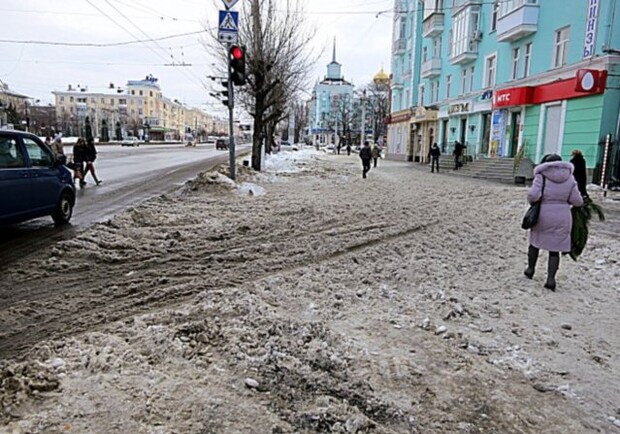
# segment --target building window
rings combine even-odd
[[[523,76],[527,78],[530,74],[531,61],[532,47],[532,43],[529,43],[525,45],[524,59],[524,65]]]
[[[426,62],[428,59],[428,51],[427,47],[423,47],[422,52],[422,62]]]
[[[466,88],[468,80],[467,79],[468,75],[468,71],[467,68],[463,68],[461,72],[461,94],[465,94],[467,92]]]
[[[73,103],[74,98],[71,96],[70,95],[69,102],[72,103]]]
[[[421,85],[419,85],[418,105],[418,106],[422,106],[424,105],[425,95],[424,96],[425,91],[425,87],[422,83]]]
[[[403,106],[404,107],[408,107],[410,104],[410,89],[406,89],[405,92],[405,102]]]
[[[451,96],[452,79],[452,75],[447,75],[446,78],[446,97],[448,100]]]
[[[499,3],[497,0],[493,3],[493,7],[491,21],[491,27],[490,31],[492,32],[497,30],[497,24],[499,9]]]
[[[439,82],[437,81],[435,82],[434,83],[434,88],[432,91],[431,100],[432,98],[432,103],[435,103],[439,101]]]
[[[471,66],[470,70],[470,74],[469,79],[470,80],[469,85],[469,92],[472,92],[474,88],[474,78],[475,78],[474,74],[475,70],[474,66]]]
[[[61,102],[64,102],[64,96],[61,96],[60,99]]]
[[[513,49],[512,62],[512,71],[511,76],[512,80],[516,80],[518,77],[518,69],[520,53],[520,49],[521,48],[517,47]]]
[[[553,63],[553,67],[561,67],[567,63],[567,50],[569,38],[569,27],[565,27],[560,29],[555,32],[554,44]]]
[[[433,53],[432,57],[437,58],[441,57],[441,48],[442,40],[441,35],[440,37],[434,38],[433,41]]]
[[[143,96],[143,91],[141,90],[139,90],[139,95],[142,96]]]
[[[485,78],[483,87],[488,88],[495,86],[496,67],[496,63],[497,57],[494,53],[493,55],[487,56],[485,60]]]
[[[453,31],[452,42],[453,44],[451,56],[457,56],[474,50],[477,41],[472,38],[475,32],[479,30],[479,11],[471,8],[466,8],[453,17]]]
[[[153,92],[151,91],[149,91],[149,96],[152,97],[153,97]]]
[[[94,103],[92,104],[96,103],[96,98],[95,97],[91,97],[91,103]]]
[[[449,32],[448,55],[448,56],[452,56],[453,52],[453,42],[454,44],[453,36],[453,32],[451,29]]]

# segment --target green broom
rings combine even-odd
[[[573,221],[571,233],[571,250],[569,254],[572,259],[576,261],[583,251],[587,243],[589,230],[588,229],[589,223],[593,216],[597,215],[600,221],[604,221],[605,219],[604,213],[602,207],[594,202],[587,196],[584,200],[584,205],[580,207],[573,207],[571,211]]]

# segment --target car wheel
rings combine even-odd
[[[72,216],[74,203],[72,195],[68,192],[64,192],[61,196],[59,200],[55,212],[51,215],[56,225],[62,225],[67,224],[70,220]]]

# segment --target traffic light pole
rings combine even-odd
[[[233,124],[234,125],[233,119],[234,103],[234,88],[232,78],[231,56],[229,55],[231,45],[227,43],[226,47],[228,62],[227,68],[228,70],[228,98],[229,120],[229,177],[234,181],[236,177],[235,170],[235,145]]]

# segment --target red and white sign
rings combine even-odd
[[[596,70],[588,69],[581,69],[577,71],[576,78],[575,91],[579,92],[596,93],[600,93],[599,91],[604,90],[604,83],[601,89],[601,84],[603,81],[603,75],[606,79],[607,71]]]
[[[506,89],[496,90],[493,95],[493,109],[514,106],[537,104],[541,104],[549,102],[566,100],[590,95],[604,93],[608,74],[607,70],[581,69],[576,72],[575,77],[544,84],[534,87],[519,87]]]
[[[498,108],[512,106],[527,105],[532,103],[532,99],[534,88],[532,87],[518,87],[514,88],[504,89],[494,91],[493,96],[493,108]]]

